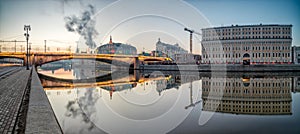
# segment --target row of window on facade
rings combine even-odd
[[[228,102],[229,103],[223,102],[222,106],[226,108],[226,107],[230,107],[232,106],[234,108],[240,108],[251,109],[255,110],[253,109],[267,108],[271,109],[272,108],[274,109],[279,108],[277,109],[282,108],[290,108],[290,105],[280,105],[283,104],[279,101],[280,102],[276,102],[276,101],[272,103],[270,102],[268,103],[273,105],[272,106],[270,105],[264,106],[260,106],[261,103],[256,101],[256,103],[254,100],[254,102],[248,105],[237,105],[236,103]],[[291,104],[288,102],[283,102],[286,103]],[[246,104],[242,102],[241,104]],[[251,105],[252,104],[254,105]],[[256,105],[257,104],[259,105]]]
[[[269,80],[272,82],[263,82],[259,81],[255,82],[252,82],[252,86],[255,87],[289,87],[290,85],[290,83],[288,82],[276,82]],[[241,82],[230,82],[232,81],[224,82],[213,82],[203,81],[202,83],[204,87],[206,85],[211,86],[209,85],[216,86],[226,86],[241,87]]]
[[[252,112],[257,113],[288,113],[291,111],[289,110],[283,110],[281,109],[279,110],[274,109],[270,110],[272,109],[266,110],[260,108],[256,109],[242,110],[244,109],[232,109],[228,108],[226,109],[225,107],[224,112],[226,111],[231,112],[239,112],[250,113],[254,113]]]
[[[240,32],[241,31],[291,31],[291,28],[289,27],[284,27],[280,28],[276,27],[270,28],[272,27],[264,27],[262,28],[258,27],[255,27],[251,28],[231,28],[215,29],[209,29],[211,30],[204,29],[203,32],[205,34],[209,33],[213,33],[218,32],[216,33],[225,32],[229,32],[233,31],[232,32],[236,31]]]
[[[287,107],[290,103],[291,105],[290,101],[254,101],[256,100],[251,101],[247,101],[233,100],[222,100],[208,99],[210,100],[204,99],[203,103],[217,104],[217,105],[221,103],[224,104],[236,104],[236,106],[242,105],[244,104],[248,105],[247,104],[251,105],[252,104],[263,104],[261,105],[265,107],[263,108],[270,108],[268,107],[272,105],[276,106],[276,104],[280,106],[287,105]]]
[[[252,106],[250,105],[253,104],[266,104],[266,106],[270,106],[271,105],[269,104],[273,104],[273,106],[275,106],[272,108],[276,108],[276,106],[283,106],[280,104],[290,104],[290,102],[288,101],[235,101],[227,100],[223,100],[222,103],[225,104],[238,104],[242,105],[242,104],[247,106],[248,105]],[[275,104],[276,104],[278,105],[274,105]],[[270,108],[272,107],[268,107]]]
[[[261,40],[257,41],[228,41],[216,42],[218,43],[214,42],[206,42],[202,44],[210,46],[216,45],[214,46],[229,45],[238,45],[242,44],[251,45],[272,45],[270,46],[275,45],[290,44],[291,44],[291,41],[284,41],[280,40],[280,41],[275,40],[277,41],[271,40],[273,41],[263,40],[262,41]]]
[[[224,106],[223,111],[226,112],[224,111],[233,112],[237,112],[252,113],[289,113],[290,111],[290,106],[281,106],[275,107],[271,109],[263,108],[263,106],[254,106],[250,108],[246,109],[248,108],[242,107],[245,109],[234,109],[234,107],[231,108],[230,104],[229,106]]]
[[[290,57],[290,53],[252,53],[252,57],[255,58],[267,57],[271,58],[272,57],[282,57],[289,58]]]
[[[260,53],[252,53],[252,58],[290,58],[290,53],[282,53],[278,52],[274,53],[266,53],[262,52]],[[203,54],[203,58],[242,58],[242,57],[241,53],[228,53],[224,54]]]
[[[215,103],[215,101],[209,100],[205,100],[204,103],[205,105],[204,110],[212,110],[216,108],[217,111],[234,112],[254,112],[258,113],[267,112],[271,113],[274,112],[287,112],[289,113],[291,109],[291,102],[289,101],[250,101],[249,102],[248,106],[247,104],[245,105],[248,101],[229,101],[227,102],[226,100],[221,102],[220,107],[219,105],[219,101]]]
[[[273,98],[284,98],[283,94],[289,94],[290,92],[290,90],[288,89],[266,89],[262,88],[256,89],[224,89],[226,90],[219,89],[203,88],[203,92],[204,92],[214,92],[210,94],[213,95],[213,93],[224,93],[223,95],[219,94],[217,94],[224,97],[228,96],[225,94],[235,94],[239,96],[229,96],[232,97],[240,97],[241,93],[245,94],[243,95],[248,94],[252,95],[255,94],[260,94],[258,95],[267,94],[272,96],[251,96],[254,97]],[[248,96],[243,96],[241,97],[245,98]],[[202,93],[204,94],[206,93]]]
[[[231,51],[231,50],[233,51],[238,50],[236,51],[242,50],[246,51],[250,50],[288,50],[289,52],[290,48],[289,46],[253,46],[252,49],[249,49],[252,47],[246,46],[241,46],[237,47],[239,46],[234,47],[230,46],[225,46],[221,47],[210,47],[204,48],[204,47],[202,48],[204,52],[205,50],[208,51],[220,51],[222,47],[223,51]]]
[[[292,33],[290,31],[284,32],[286,31],[265,31],[267,32],[263,31],[264,32],[257,31],[259,32],[255,31],[257,32],[227,32],[219,33],[221,32],[206,34],[204,34],[203,37],[219,36],[223,35],[222,36],[238,35],[243,36],[248,35],[268,35],[270,36],[271,34],[276,35],[288,35]],[[266,36],[262,36],[264,37]]]
[[[225,40],[240,39],[291,39],[291,36],[224,36],[226,37],[216,36],[213,37],[209,36],[212,38],[203,38],[203,41],[219,40]]]

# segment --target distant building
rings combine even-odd
[[[156,44],[156,51],[162,52],[163,53],[169,56],[170,58],[175,59],[175,54],[183,54],[188,53],[188,51],[183,49],[184,48],[181,48],[178,44],[174,44],[174,45],[164,43],[159,40],[161,39],[158,39],[158,42]]]
[[[294,64],[300,64],[300,46],[293,46],[292,49],[292,59]]]
[[[186,54],[175,54],[175,59],[174,59],[177,64],[200,64],[201,60],[201,56],[196,54],[184,53]]]
[[[202,62],[215,64],[216,63],[239,64],[243,63],[243,58],[246,58],[248,63],[255,64],[262,64],[291,63],[292,61],[291,55],[292,33],[292,25],[261,25],[235,25],[222,27],[218,27],[208,28],[202,29]]]
[[[129,55],[135,55],[137,54],[137,50],[136,47],[132,46],[127,44],[117,43],[112,42],[112,37],[110,37],[110,42],[107,44],[101,46],[96,49],[98,50],[96,50],[98,54],[112,54]]]
[[[163,53],[162,51],[158,51],[154,50],[153,52],[152,50],[150,56],[157,57],[167,57],[167,54]]]

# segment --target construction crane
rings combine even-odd
[[[190,105],[186,106],[185,109],[188,109],[190,107],[194,107],[201,102],[201,100],[194,102],[193,99],[193,89],[192,85],[193,87],[192,82],[191,80],[190,85]]]
[[[19,42],[27,42],[25,41],[16,41],[18,40],[8,41],[0,40],[0,42],[15,42],[15,53],[16,51],[16,43]]]
[[[190,53],[192,53],[192,37],[193,33],[200,35],[202,35],[202,34],[195,31],[191,29],[185,28],[184,29],[184,30],[190,33]]]

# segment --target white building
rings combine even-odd
[[[293,82],[293,90],[292,88],[293,92],[300,92],[300,77],[294,77],[292,78]]]
[[[175,59],[175,54],[187,54],[188,52],[189,51],[185,50],[178,45],[179,44],[175,44],[173,45],[164,43],[159,40],[161,39],[158,39],[158,42],[156,44],[156,51],[159,51],[169,56],[170,58]]]
[[[243,63],[243,57],[250,56],[250,64],[287,64],[292,62],[291,50],[292,38],[292,25],[261,25],[235,25],[222,27],[218,27],[208,28],[202,29],[202,59],[202,63],[209,63],[213,64],[216,63],[239,64]]]
[[[294,64],[300,64],[300,46],[293,46],[292,49],[292,57],[293,55],[292,59]]]
[[[243,114],[266,115],[292,114],[292,97],[291,93],[292,87],[292,78],[274,78],[270,77],[258,78],[245,78],[229,77],[224,81],[220,80],[219,82],[218,78],[202,77],[202,102],[204,111],[211,111],[224,113]]]

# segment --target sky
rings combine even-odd
[[[45,39],[49,48],[53,51],[66,49],[71,47],[72,51],[78,46],[82,49],[87,49],[85,43],[84,37],[75,32],[70,32],[65,28],[66,21],[65,17],[72,16],[81,17],[82,13],[87,10],[89,4],[93,6],[95,11],[91,18],[95,21],[94,29],[98,32],[92,37],[97,46],[105,44],[109,41],[109,37],[112,36],[114,42],[126,43],[137,47],[138,52],[144,51],[150,51],[155,49],[155,45],[159,37],[162,42],[173,44],[177,43],[182,47],[189,51],[189,34],[183,30],[186,27],[194,30],[200,32],[202,28],[217,26],[244,25],[245,24],[293,24],[293,40],[292,45],[300,46],[300,18],[298,14],[300,11],[300,0],[183,0],[107,0],[0,0],[0,40],[10,41],[15,40],[24,41],[24,25],[30,25],[31,27],[29,43],[37,49],[43,49]],[[200,46],[201,36],[194,34],[193,45],[193,53],[200,53]],[[6,43],[0,42],[0,46],[13,46],[15,43]],[[25,45],[25,43],[19,42],[16,46]]]

